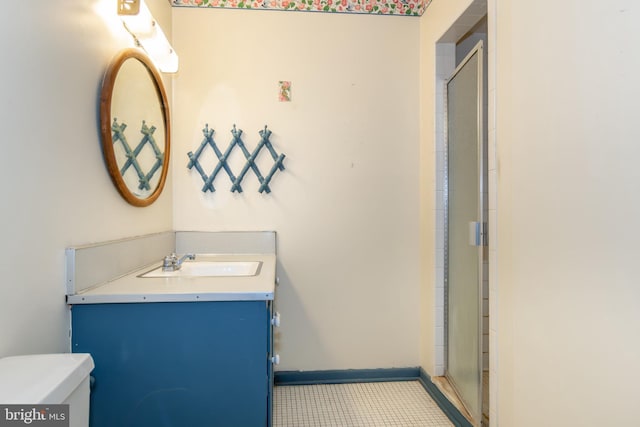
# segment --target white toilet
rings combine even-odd
[[[0,359],[0,404],[69,404],[69,413],[70,427],[89,427],[89,413],[90,373],[94,367],[93,358],[88,354],[68,354],[50,354],[19,356],[8,357]]]

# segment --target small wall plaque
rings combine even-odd
[[[291,82],[289,81],[279,81],[279,101],[282,102],[290,102],[291,100]]]

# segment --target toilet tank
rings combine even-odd
[[[93,359],[89,354],[73,353],[65,354],[51,354],[15,356],[0,359],[0,405],[17,404],[28,405],[51,404],[69,404],[69,427],[89,427],[89,375],[94,367]]]

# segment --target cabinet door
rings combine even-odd
[[[91,392],[91,427],[107,427],[262,426],[267,425],[268,405],[268,369],[264,360],[267,353],[269,336],[265,331],[268,307],[264,301],[241,301],[237,302],[215,302],[75,305],[72,310],[73,331],[72,344],[74,352],[87,352],[92,354],[96,366],[93,372],[95,387]]]
[[[268,338],[267,361],[267,374],[268,372],[267,380],[268,384],[267,409],[267,426],[272,427],[273,409],[272,405],[273,401],[274,373],[274,363],[271,361],[274,354],[273,343],[273,334],[274,328],[272,324],[273,314],[274,316],[272,301],[267,301],[267,334]]]

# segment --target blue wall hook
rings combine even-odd
[[[141,132],[144,136],[140,143],[135,151],[136,155],[139,154],[146,144],[149,144],[154,152],[156,160],[153,165],[149,172],[145,176],[145,180],[146,186],[145,188],[149,189],[149,182],[158,169],[163,165],[164,157],[164,153],[160,149],[157,144],[153,136],[156,129],[155,126],[148,127],[143,119],[142,124]]]
[[[123,177],[130,168],[133,167],[138,177],[139,184],[138,187],[141,190],[150,190],[150,181],[163,164],[164,154],[159,148],[153,136],[156,126],[148,126],[143,119],[140,132],[143,136],[137,146],[132,150],[125,136],[125,131],[127,127],[126,123],[118,124],[117,118],[114,118],[112,125],[112,137],[113,143],[120,142],[124,150],[127,159],[119,172]],[[151,147],[154,152],[156,160],[150,170],[145,175],[145,173],[137,158],[147,144]]]
[[[214,192],[213,182],[221,169],[224,169],[232,183],[231,191],[242,193],[241,183],[250,168],[258,179],[260,183],[259,192],[263,192],[270,193],[269,183],[277,170],[284,170],[283,161],[286,155],[277,153],[269,140],[272,133],[265,124],[264,130],[259,131],[261,139],[256,148],[250,153],[242,140],[243,131],[234,124],[231,133],[233,137],[231,142],[223,154],[217,146],[213,138],[214,129],[208,129],[208,124],[206,124],[203,130],[204,138],[195,153],[191,152],[187,153],[189,160],[187,167],[189,169],[195,168],[198,172],[204,181],[203,192],[209,191]],[[263,147],[267,147],[274,161],[274,164],[266,177],[263,177],[255,161]],[[240,148],[246,160],[245,164],[237,178],[233,173],[227,161],[231,153],[236,146]],[[209,177],[205,172],[199,160],[203,152],[209,145],[212,148],[218,159],[217,164]]]
[[[264,179],[254,161],[258,154],[264,143],[262,140],[251,155],[239,137],[243,131],[239,130],[241,131],[237,132],[238,136],[236,143],[241,149],[247,161],[240,174],[234,183],[234,187],[240,184],[245,175],[250,167],[262,185],[264,183]],[[271,190],[267,187],[266,190],[268,194]],[[234,133],[234,140],[236,134]],[[234,126],[234,130],[235,132],[235,124]]]
[[[262,138],[261,141],[262,145],[266,146],[275,162],[270,171],[261,184],[259,191],[261,193],[264,191],[270,192],[266,189],[268,189],[268,184],[271,180],[273,176],[278,169],[282,171],[285,169],[283,163],[285,156],[286,155],[282,154],[278,155],[271,143],[269,139],[272,133],[265,124],[265,128],[259,132]]]
[[[188,169],[195,167],[201,176],[204,182],[202,190],[204,192],[210,191],[215,193],[215,188],[213,185],[213,181],[222,168],[227,172],[227,173],[232,183],[233,184],[236,179],[233,173],[227,163],[227,160],[235,144],[235,137],[231,144],[223,155],[213,139],[214,129],[209,129],[207,124],[205,124],[205,128],[202,130],[204,138],[197,150],[195,154],[192,152],[188,152],[187,154],[189,158]],[[218,163],[212,172],[210,176],[205,173],[199,161],[199,158],[208,145],[212,148],[218,159]],[[242,192],[242,189],[239,185],[236,189],[232,188],[232,191]]]
[[[209,141],[213,141],[212,137],[214,132],[213,128],[209,131],[208,124],[205,124],[205,127],[202,131],[204,135],[204,139],[198,148],[195,154],[191,151],[187,153],[190,160],[187,166],[189,169],[196,168],[205,183],[207,182],[208,178],[206,174],[202,168],[198,160],[204,149],[209,143]],[[205,192],[209,190],[213,192],[215,189],[212,185],[208,186],[206,184],[202,191]]]

